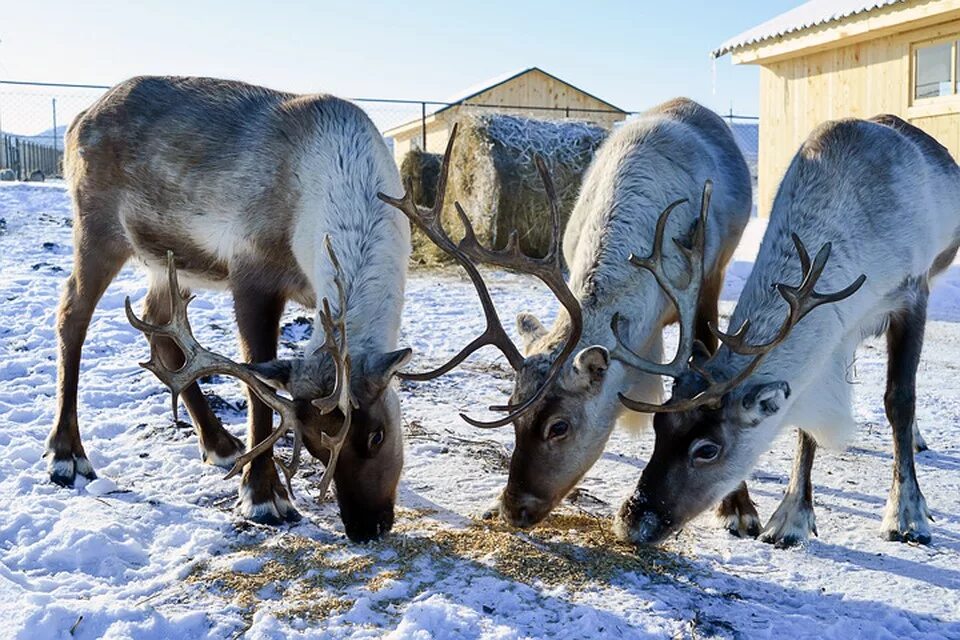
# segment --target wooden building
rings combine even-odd
[[[779,181],[800,144],[816,126],[826,120],[848,117],[869,117],[881,113],[894,113],[928,132],[946,146],[956,158],[960,155],[960,0],[812,0],[729,40],[712,53],[715,58],[730,53],[734,63],[760,65],[759,186],[758,208],[761,216],[768,215]]]
[[[626,119],[627,112],[536,67],[531,68],[509,73],[468,89],[449,99],[441,108],[424,113],[422,117],[384,131],[384,136],[393,140],[394,155],[398,163],[413,148],[442,154],[447,142],[450,128],[463,115],[489,112],[510,113],[544,119],[577,119],[608,125]]]

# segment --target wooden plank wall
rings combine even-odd
[[[955,35],[960,39],[960,19],[937,26],[917,30],[769,64],[762,67],[760,80],[759,173],[758,207],[761,216],[768,215],[779,182],[799,146],[814,128],[825,121],[845,117],[870,117],[879,113],[894,113],[927,131],[948,148],[955,157],[960,158],[960,113],[955,106],[944,105],[942,109],[911,106],[911,43]]]

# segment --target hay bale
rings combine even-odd
[[[542,120],[502,114],[485,114],[460,121],[459,133],[453,151],[443,219],[444,226],[455,241],[461,239],[464,232],[453,205],[456,200],[464,207],[482,243],[495,248],[503,248],[512,230],[518,230],[521,248],[527,255],[542,257],[548,251],[551,229],[550,212],[541,180],[534,164],[536,153],[544,158],[555,183],[561,207],[561,223],[565,225],[575,203],[583,176],[595,152],[608,133],[603,127],[583,122]],[[446,258],[433,244],[414,248],[414,259],[422,263],[445,262]]]
[[[435,202],[437,185],[442,158],[442,154],[427,153],[418,149],[414,149],[407,153],[401,163],[400,174],[404,185],[412,184],[412,191],[415,202],[421,206],[433,208]],[[417,262],[426,263],[435,262],[432,252],[439,252],[432,243],[415,225],[411,225],[411,238],[413,259]]]

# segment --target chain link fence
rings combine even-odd
[[[109,86],[6,81],[0,80],[0,178],[27,180],[61,176],[64,133],[72,120],[107,91]],[[447,107],[460,106],[463,113],[475,114],[498,112],[555,120],[567,119],[591,121],[615,125],[636,116],[640,111],[621,111],[559,107],[537,107],[514,105],[383,99],[377,98],[354,98],[354,102],[363,108],[381,132],[388,132],[402,126],[421,133],[421,149],[429,144],[428,121],[434,113]],[[731,112],[723,116],[730,126],[755,178],[758,155],[758,117],[736,115]],[[443,149],[424,149],[439,153]],[[387,142],[392,146],[394,141],[388,137]]]

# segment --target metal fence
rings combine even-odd
[[[82,111],[104,94],[111,87],[100,85],[25,82],[0,80],[0,136],[9,141],[11,146],[4,144],[0,150],[0,169],[12,168],[19,179],[28,179],[34,171],[42,171],[46,177],[59,176],[62,171],[63,136],[69,123]],[[428,119],[437,110],[451,106],[466,107],[467,113],[502,112],[537,116],[549,119],[565,119],[610,121],[624,115],[627,120],[638,115],[639,111],[620,112],[611,110],[488,104],[469,102],[452,103],[439,101],[401,100],[374,98],[354,98],[353,102],[362,107],[382,133],[404,124],[417,124],[426,147]],[[758,152],[757,117],[736,115],[731,112],[723,116],[730,126],[755,176]],[[425,149],[438,152],[443,149]]]

